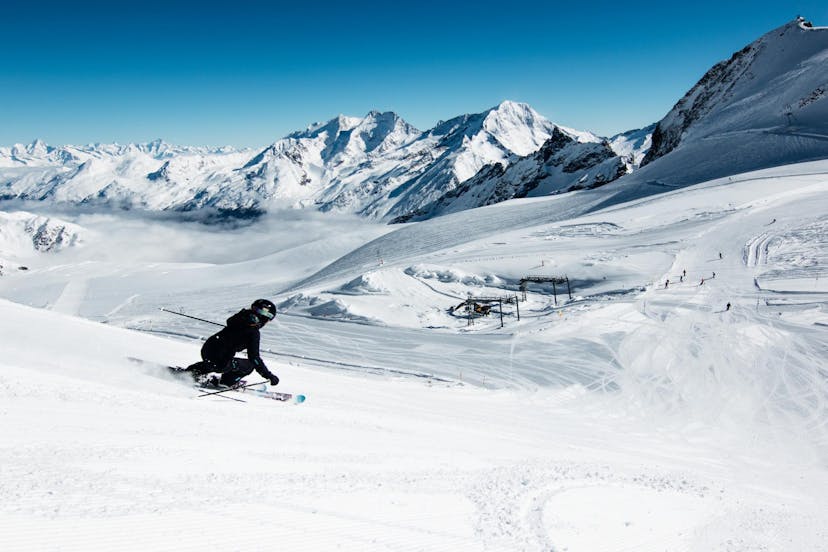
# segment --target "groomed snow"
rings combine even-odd
[[[30,270],[0,277],[0,428],[0,541],[4,550],[314,550],[693,551],[828,550],[828,381],[826,377],[825,194],[828,189],[828,162],[815,162],[722,179],[596,211],[606,191],[513,201],[397,229],[340,218],[276,219],[222,234],[197,226],[82,216],[71,221],[90,230],[83,249],[25,258]],[[127,357],[184,365],[197,359],[200,342],[214,327],[157,310],[163,306],[219,322],[260,295],[286,305],[263,334],[268,364],[283,380],[277,389],[309,396],[301,406],[244,396],[246,404],[219,398],[194,398],[193,389]],[[571,301],[559,286],[556,306],[550,287],[529,287],[526,301],[504,307],[504,328],[497,315],[469,320],[451,309],[468,296],[517,295],[521,276],[565,274],[573,285]]]

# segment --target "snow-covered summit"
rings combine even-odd
[[[825,141],[828,136],[828,82],[825,77],[828,67],[828,29],[806,26],[802,17],[771,31],[710,69],[658,124],[653,133],[652,146],[642,162],[642,167],[685,145],[723,137],[738,137],[745,141],[770,135],[795,137]]]
[[[749,171],[812,160],[828,158],[828,64],[828,29],[810,26],[798,18],[764,35],[709,70],[657,125],[652,134],[652,146],[638,169],[620,179],[615,187],[617,194],[607,200],[607,204],[622,202],[717,178],[726,177]]]
[[[527,104],[508,101],[504,101],[486,112],[480,129],[495,138],[507,149],[520,156],[524,156],[534,152],[548,139],[557,127],[539,114]]]
[[[338,130],[345,131],[350,130],[363,120],[358,117],[347,116],[340,113],[337,117],[323,122],[315,122],[311,124],[304,130],[300,131],[296,131],[287,135],[286,138],[313,138],[319,135],[321,132],[334,130],[335,133]]]
[[[463,115],[441,122],[412,142],[392,154],[404,162],[412,159],[415,163],[407,168],[401,162],[394,169],[366,180],[374,185],[358,187],[356,195],[353,185],[332,197],[328,195],[324,199],[324,208],[334,208],[356,210],[362,214],[387,220],[406,219],[426,209],[435,216],[442,212],[433,208],[435,202],[447,194],[457,194],[459,186],[485,168],[493,165],[506,166],[522,157],[534,154],[557,132],[579,141],[599,141],[594,135],[563,128],[543,117],[525,103],[505,101],[481,113]],[[470,198],[463,203],[468,208],[486,204]],[[355,203],[364,205],[358,209],[352,208]]]
[[[362,157],[372,152],[380,153],[399,146],[420,135],[420,131],[405,121],[394,112],[380,112],[373,110],[364,117],[360,118],[341,115],[325,123],[318,123],[310,126],[306,130],[290,134],[284,139],[277,142],[272,146],[287,151],[286,144],[292,144],[313,142],[319,156],[323,162],[329,162],[338,156],[345,157]]]

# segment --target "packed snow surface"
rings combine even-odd
[[[609,190],[512,201],[396,228],[305,213],[277,213],[248,227],[225,229],[128,217],[79,215],[69,220],[84,232],[84,247],[21,256],[30,269],[0,276],[0,344],[0,540],[3,550],[190,550],[759,551],[828,551],[828,415],[826,246],[828,162],[820,161],[729,177],[601,209]],[[260,296],[279,304],[279,315],[262,333],[267,364],[282,380],[277,390],[308,395],[301,406],[238,394],[245,402],[204,396],[152,366],[128,358],[181,366],[198,360],[200,343],[217,327],[158,310],[162,307],[219,322]],[[520,280],[528,276],[565,277],[571,285],[532,281],[523,296]],[[461,305],[468,301],[494,305],[488,316],[471,315]]]

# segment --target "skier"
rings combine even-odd
[[[200,382],[207,373],[217,372],[222,374],[220,378],[214,378],[208,383],[232,386],[245,376],[249,375],[254,369],[274,386],[279,383],[279,378],[268,370],[259,354],[260,329],[276,315],[276,307],[271,301],[264,299],[255,300],[249,309],[243,309],[227,319],[227,326],[206,340],[201,350],[202,361],[189,366],[184,370],[191,373],[194,379]],[[235,358],[235,353],[247,350],[248,359]]]
[[[666,279],[664,287],[666,290],[669,286],[669,282],[670,283],[669,279]]]
[[[726,309],[724,310],[729,311],[731,307],[731,303],[729,301],[726,305]]]

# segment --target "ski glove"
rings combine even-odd
[[[275,375],[271,375],[270,380],[270,385],[274,386],[278,385],[279,381],[279,378]]]

